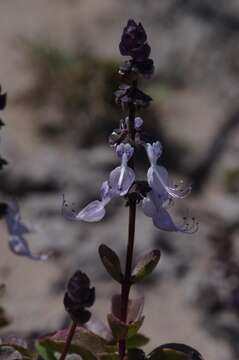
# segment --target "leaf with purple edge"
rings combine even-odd
[[[103,244],[99,246],[99,254],[102,262],[105,268],[112,278],[118,282],[121,283],[123,279],[123,275],[122,273],[121,266],[119,258],[115,252],[107,246]]]
[[[134,269],[132,273],[131,281],[134,283],[138,282],[142,280],[146,277],[151,274],[157,265],[160,259],[160,251],[156,249],[155,249],[141,258],[138,262]]]
[[[128,339],[127,338],[126,345],[127,343],[127,348],[130,349],[140,347],[138,348],[145,346],[150,340],[149,338],[144,335],[140,333],[138,333],[136,334]]]
[[[127,324],[123,322],[112,314],[108,314],[107,319],[113,335],[116,340],[118,340],[122,339],[126,337],[128,332],[128,328]]]
[[[107,341],[103,338],[82,327],[78,326],[76,329],[69,351],[69,353],[73,353],[78,354],[82,357],[83,360],[96,360],[99,353],[113,353],[117,350],[116,346],[112,345]],[[68,329],[66,329],[59,331],[51,336],[39,339],[39,343],[44,346],[46,346],[54,351],[62,352],[65,345],[66,339],[67,339]]]
[[[107,319],[113,335],[115,339],[119,340],[124,338],[128,338],[132,337],[138,332],[142,325],[144,320],[144,317],[142,317],[138,320],[134,322],[126,324],[112,314],[108,314]]]

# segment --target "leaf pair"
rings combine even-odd
[[[107,318],[110,328],[115,339],[118,341],[121,339],[130,338],[137,334],[138,331],[141,327],[143,323],[144,319],[144,317],[142,317],[138,320],[134,322],[127,324],[123,322],[112,314],[108,314]]]
[[[149,275],[153,272],[159,261],[160,257],[160,250],[155,249],[141,258],[138,262],[134,269],[132,273],[131,279],[131,283],[136,283],[145,279]],[[124,278],[121,267],[120,261],[118,255],[111,249],[107,245],[102,244],[99,248],[99,254],[103,264],[108,272],[112,277],[115,280],[120,283],[122,283]]]
[[[117,350],[116,346],[111,344],[105,339],[82,327],[78,326],[75,332],[69,351],[69,353],[79,354],[83,360],[96,360],[100,358],[106,359],[111,355],[115,355]],[[38,341],[38,347],[44,348],[52,352],[62,352],[65,344],[68,332],[68,328],[63,330],[59,331],[52,336],[43,338]],[[52,360],[51,358],[45,359],[48,360]]]

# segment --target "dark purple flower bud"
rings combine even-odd
[[[130,19],[127,24],[128,25],[124,28],[123,32],[119,46],[120,51],[123,56],[131,56],[133,59],[141,61],[147,59],[149,56],[151,51],[150,47],[147,43],[147,36],[145,31],[141,23],[137,24],[136,24],[134,20]]]
[[[94,301],[94,288],[90,288],[90,281],[87,275],[86,274],[81,272],[82,271],[77,271],[72,277],[69,281],[67,287],[67,292],[69,296],[72,300],[77,302],[77,303],[83,307],[89,307],[93,305]]]
[[[67,285],[67,289],[64,298],[64,305],[66,310],[70,315],[73,321],[77,322],[82,324],[86,322],[90,319],[91,313],[84,308],[90,307],[94,304],[95,298],[95,289],[92,287],[90,287],[90,281],[87,275],[79,270],[74,274],[69,281]]]
[[[84,323],[88,322],[91,316],[91,312],[87,310],[81,306],[76,303],[78,302],[74,302],[69,296],[68,293],[65,293],[64,300],[64,305],[66,310],[70,315],[73,321],[80,324],[84,324]]]

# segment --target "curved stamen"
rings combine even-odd
[[[183,181],[179,182],[181,183],[181,185],[177,185],[177,183],[175,186],[171,187],[166,184],[162,177],[157,170],[158,169],[154,166],[152,166],[152,167],[157,178],[168,193],[171,196],[175,198],[179,198],[181,199],[186,197],[191,191],[191,185],[187,186],[185,185]]]
[[[72,204],[67,203],[66,198],[65,200],[65,196],[63,193],[62,198],[63,198],[62,203],[62,207],[61,212],[63,217],[68,220],[75,220],[77,212],[73,206],[76,204],[72,203]]]

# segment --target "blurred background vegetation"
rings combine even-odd
[[[8,93],[9,103],[2,117],[7,125],[1,133],[1,151],[9,161],[9,165],[1,175],[0,191],[2,198],[17,198],[22,208],[23,216],[37,228],[30,240],[34,250],[53,249],[56,255],[47,265],[33,264],[27,260],[14,257],[8,250],[6,232],[1,223],[2,245],[0,267],[0,282],[7,285],[2,302],[11,323],[4,328],[4,333],[20,333],[30,337],[35,334],[53,330],[65,324],[62,298],[66,279],[78,266],[89,273],[98,290],[97,295],[96,314],[103,319],[109,308],[108,298],[113,291],[117,291],[106,276],[97,257],[97,247],[102,241],[124,255],[127,220],[127,212],[118,201],[110,207],[105,222],[96,225],[66,223],[61,216],[61,194],[66,193],[80,207],[90,200],[97,198],[100,185],[117,161],[107,142],[109,134],[124,114],[115,104],[113,94],[119,83],[117,69],[122,60],[119,55],[118,45],[122,29],[129,17],[142,22],[147,30],[156,69],[154,79],[140,84],[154,100],[152,106],[141,114],[151,138],[160,140],[164,146],[163,164],[170,168],[173,176],[186,178],[193,183],[193,195],[185,202],[180,203],[175,216],[190,212],[198,218],[200,225],[199,233],[190,238],[177,234],[164,234],[153,229],[151,222],[138,211],[136,257],[153,246],[161,248],[163,255],[156,276],[145,285],[146,301],[146,319],[145,332],[152,337],[152,347],[159,343],[173,341],[187,342],[200,350],[206,359],[230,360],[238,356],[239,318],[239,160],[239,107],[238,103],[239,47],[239,5],[237,1],[207,0],[127,1],[63,0],[42,1],[24,0],[20,3],[12,0],[0,4],[0,37],[1,41],[0,68],[0,83]],[[141,178],[145,177],[147,164],[144,157],[137,168]]]

